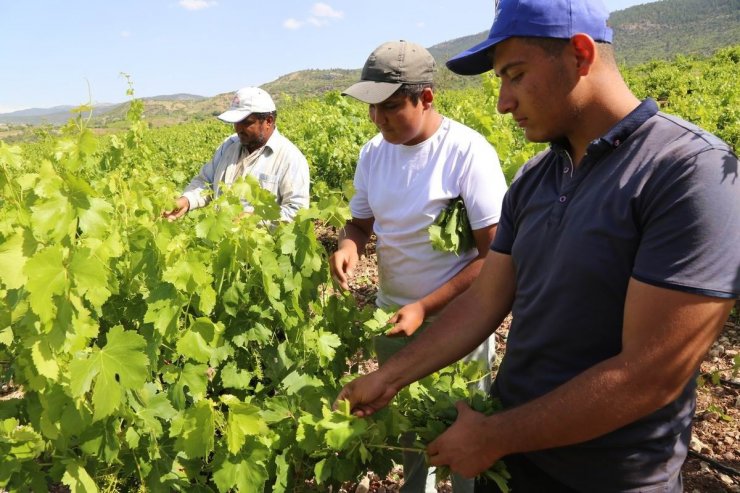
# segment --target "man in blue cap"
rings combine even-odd
[[[502,458],[512,474],[510,485],[515,492],[681,492],[681,468],[687,453],[695,404],[695,377],[702,358],[719,333],[740,291],[740,183],[722,179],[728,169],[737,169],[738,159],[724,142],[681,119],[661,113],[653,100],[638,101],[623,81],[613,56],[607,10],[600,2],[581,0],[500,0],[488,40],[450,59],[447,66],[455,72],[473,75],[493,70],[501,80],[498,111],[511,114],[530,141],[549,142],[552,146],[525,164],[506,195],[497,233],[480,274],[469,289],[453,301],[426,332],[373,373],[351,381],[337,397],[348,400],[355,414],[366,417],[381,408],[404,386],[458,359],[491,333],[511,310],[513,316],[506,351],[491,391],[504,404],[505,411],[485,417],[459,402],[457,422],[427,447],[431,465],[445,465],[465,476],[477,476]],[[476,492],[498,491],[494,484],[478,482]]]

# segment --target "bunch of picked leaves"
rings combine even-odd
[[[475,247],[475,240],[473,235],[465,205],[461,197],[457,197],[450,202],[440,213],[428,229],[432,245],[435,250],[455,253],[457,255]]]
[[[494,400],[479,388],[478,384],[484,371],[483,364],[476,362],[459,362],[406,387],[397,397],[399,407],[410,421],[409,431],[415,432],[418,438],[411,449],[425,454],[426,446],[449,428],[457,418],[456,402],[463,399],[474,411],[489,415],[502,409],[500,402]],[[495,483],[503,493],[509,492],[508,484],[509,474],[503,461],[498,461],[479,476]],[[448,479],[450,475],[449,467],[436,467],[437,482]]]

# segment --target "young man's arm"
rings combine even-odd
[[[343,289],[349,290],[348,280],[357,264],[373,231],[374,217],[362,219],[353,217],[339,233],[337,251],[331,255],[329,262],[332,275],[338,282]]]
[[[629,283],[626,299],[621,353],[594,366],[549,393],[521,406],[487,417],[473,411],[462,403],[458,404],[458,418],[454,425],[428,446],[431,465],[449,465],[452,471],[468,477],[479,474],[505,455],[569,445],[593,439],[633,422],[657,410],[676,399],[693,376],[707,350],[717,337],[734,304],[734,300],[715,298],[657,287],[633,279]]]
[[[388,321],[395,325],[387,332],[387,336],[410,336],[420,327],[426,317],[439,312],[443,308],[453,299],[467,289],[479,274],[488,251],[495,235],[496,224],[473,231],[477,249],[478,255],[473,259],[459,272],[447,282],[426,296],[415,302],[404,306]]]

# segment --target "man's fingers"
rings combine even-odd
[[[391,337],[403,334],[403,330],[397,325],[394,325],[393,327],[388,330],[385,334],[387,336]]]

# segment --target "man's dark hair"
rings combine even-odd
[[[418,103],[421,95],[424,89],[428,88],[433,89],[434,87],[433,83],[411,84],[403,84],[393,95],[399,95],[408,96],[415,107]]]
[[[521,37],[528,43],[540,47],[548,56],[555,57],[561,54],[570,41],[569,39],[534,37]],[[614,53],[613,47],[611,43],[596,41],[596,43],[600,55],[605,62],[610,65],[617,66],[616,59]]]
[[[257,120],[262,121],[260,122],[265,121],[268,117],[272,116],[274,122],[275,121],[277,120],[277,111],[273,111],[271,112],[265,112],[257,113],[259,112],[252,113]]]

